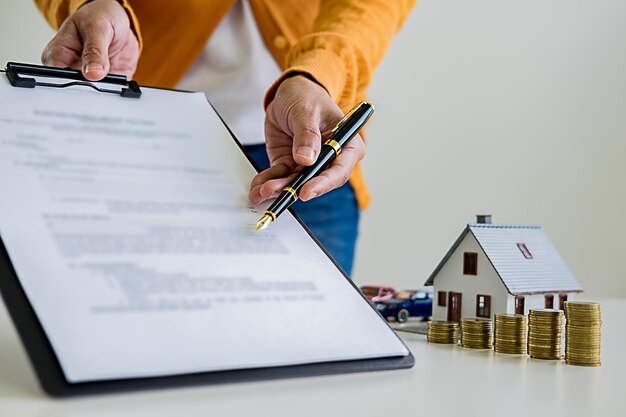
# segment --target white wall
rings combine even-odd
[[[507,312],[507,290],[474,236],[470,233],[466,235],[450,258],[436,276],[433,297],[433,320],[447,320],[447,314],[448,306],[444,307],[437,306],[437,291],[446,291],[447,295],[451,291],[462,293],[461,306],[461,318],[471,318],[476,317],[476,298],[478,294],[491,296],[490,312],[492,317],[495,313]],[[478,253],[477,276],[463,274],[464,252]]]
[[[439,1],[425,0],[416,8],[377,72],[371,95],[378,111],[369,130],[369,152],[364,169],[375,200],[364,217],[355,278],[359,284],[379,282],[404,287],[420,287],[466,224],[477,213],[493,213],[495,223],[541,224],[587,293],[583,297],[626,296],[624,258],[626,230],[626,4],[624,0],[526,0]]]
[[[36,7],[34,1],[28,0],[0,0],[0,67],[4,68],[6,61],[12,61],[34,63],[39,63],[42,50],[54,33]]]
[[[524,303],[524,314],[528,315],[530,309],[541,309],[545,308],[545,294],[540,295],[529,295],[525,296]],[[515,296],[507,295],[507,312],[511,313],[515,313]],[[567,293],[568,301],[572,301],[576,300],[581,299],[581,296],[577,293]],[[560,295],[557,293],[553,294],[554,299],[553,308],[559,308],[559,299]]]
[[[622,262],[626,229],[626,161],[626,24],[626,2],[622,0],[525,0],[439,1],[422,0],[407,22],[378,71],[370,94],[378,112],[369,129],[369,152],[364,167],[375,200],[364,216],[354,278],[360,284],[390,284],[403,288],[420,287],[474,213],[491,212],[496,223],[541,224],[588,293],[587,297],[606,295],[626,296],[626,279]],[[52,33],[29,0],[0,0],[0,66],[10,59],[38,63],[40,52]]]

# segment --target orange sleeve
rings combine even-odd
[[[347,108],[354,104],[359,96],[363,94],[371,82],[373,72],[382,59],[392,40],[415,4],[417,0],[321,0],[320,10],[311,33],[299,40],[290,50],[287,56],[286,70],[282,75],[270,88],[265,99],[266,107],[273,98],[278,85],[286,78],[296,73],[304,73],[324,87],[341,108]]]
[[[58,29],[66,18],[75,11],[90,0],[35,0],[35,2],[42,13],[51,26],[56,30]]]
[[[67,17],[73,13],[85,4],[93,0],[35,0],[35,2],[42,13],[51,26],[57,31]],[[138,20],[129,3],[128,0],[118,0],[127,12],[131,23],[131,27],[137,37],[141,49],[143,44]]]

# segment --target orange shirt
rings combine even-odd
[[[280,81],[295,73],[305,73],[325,88],[345,113],[357,102],[365,99],[373,72],[416,1],[412,0],[249,0],[260,32],[271,53],[284,73],[269,89],[265,99],[266,106],[271,100]],[[142,48],[138,68],[134,78],[141,84],[169,88],[175,87],[200,54],[212,32],[236,0],[119,0],[127,11]],[[71,13],[90,0],[35,0],[45,17],[56,30]],[[370,200],[359,165],[353,172],[350,181],[355,190],[359,207],[365,208]]]

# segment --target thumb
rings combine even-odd
[[[293,158],[296,163],[303,166],[308,166],[313,164],[318,157],[321,146],[321,133],[319,127],[319,117],[317,112],[301,111],[292,112],[293,116],[289,124],[292,126],[292,130],[294,134],[293,141]]]
[[[93,81],[98,81],[105,77],[109,71],[110,67],[108,52],[113,38],[113,30],[110,24],[105,21],[92,23],[83,28],[78,29],[83,40],[82,63],[82,72],[86,79]]]

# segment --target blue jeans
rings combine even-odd
[[[298,216],[307,226],[328,252],[350,277],[352,270],[356,240],[358,235],[358,226],[360,215],[354,191],[347,182],[345,185],[326,194],[307,202],[298,201],[291,206]],[[260,145],[244,146],[247,152],[261,170],[269,168],[270,164],[266,151],[265,144]]]

